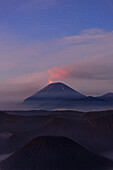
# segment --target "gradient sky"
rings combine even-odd
[[[31,95],[48,84],[48,81],[51,80],[55,82],[59,81],[63,82],[82,93],[86,95],[100,95],[107,92],[113,92],[113,0],[9,0],[1,0],[0,3],[0,102],[9,101],[21,101],[25,98]]]

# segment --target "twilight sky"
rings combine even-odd
[[[49,80],[56,82],[59,81],[63,82],[82,93],[86,95],[100,95],[107,92],[113,92],[113,0],[9,0],[0,0],[0,102],[13,101],[20,101],[36,92],[40,89],[47,85]]]

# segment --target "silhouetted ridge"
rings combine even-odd
[[[112,161],[110,161],[107,159],[96,155],[86,149],[80,145],[69,139],[65,137],[58,137],[46,136],[44,137],[37,137],[27,144],[21,149],[4,161],[2,161],[0,165],[1,165],[2,170],[53,170],[103,170],[113,165]]]
[[[113,101],[113,93],[106,93],[106,94],[98,97],[98,98],[109,101]]]

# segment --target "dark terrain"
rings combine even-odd
[[[70,111],[34,111],[30,112],[34,115],[30,115],[28,111],[28,116],[20,116],[15,114],[27,114],[27,111],[22,113],[18,111],[18,112],[15,111],[11,113],[16,115],[7,114],[7,113],[0,112],[0,139],[1,137],[0,144],[0,154],[10,153],[15,151],[25,144],[27,142],[33,138],[37,137],[38,136],[48,136],[48,135],[52,136],[56,135],[57,136],[63,136],[68,137],[72,139],[82,145],[91,150],[99,153],[111,150],[113,150],[113,111],[93,112],[86,112],[86,113]]]
[[[97,154],[106,156],[107,157],[106,153],[112,152],[113,154],[113,111],[89,112],[81,112],[71,111],[67,110],[69,111],[14,111],[0,112],[0,155],[14,153],[26,144],[31,140],[37,137],[44,136],[63,136],[71,139],[82,146],[86,148],[90,151]],[[112,158],[113,160],[113,155]]]
[[[107,159],[92,153],[80,145],[70,139],[64,137],[46,136],[44,137],[39,137],[34,139],[27,144],[19,150],[14,154],[0,164],[2,169],[5,170],[56,170],[102,170],[106,170],[106,168],[113,168],[113,162]]]

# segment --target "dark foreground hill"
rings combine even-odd
[[[0,165],[2,169],[3,170],[54,170],[108,170],[108,169],[113,167],[113,162],[107,159],[100,156],[94,154],[75,142],[70,139],[65,137],[45,136],[43,137],[38,137],[34,139],[23,147],[23,148],[19,150],[14,154],[8,158],[4,161],[2,161]]]
[[[89,112],[83,113],[71,111],[37,111],[32,111],[30,114],[32,113],[36,116],[27,116],[12,115],[1,112],[0,113],[0,154],[3,154],[15,152],[18,149],[25,145],[29,141],[34,138],[38,136],[64,136],[70,138],[90,150],[97,153],[101,153],[106,152],[113,151],[113,111],[93,112]],[[23,114],[27,115],[27,110],[25,113],[20,111],[21,112],[15,112],[14,110],[13,114]]]

